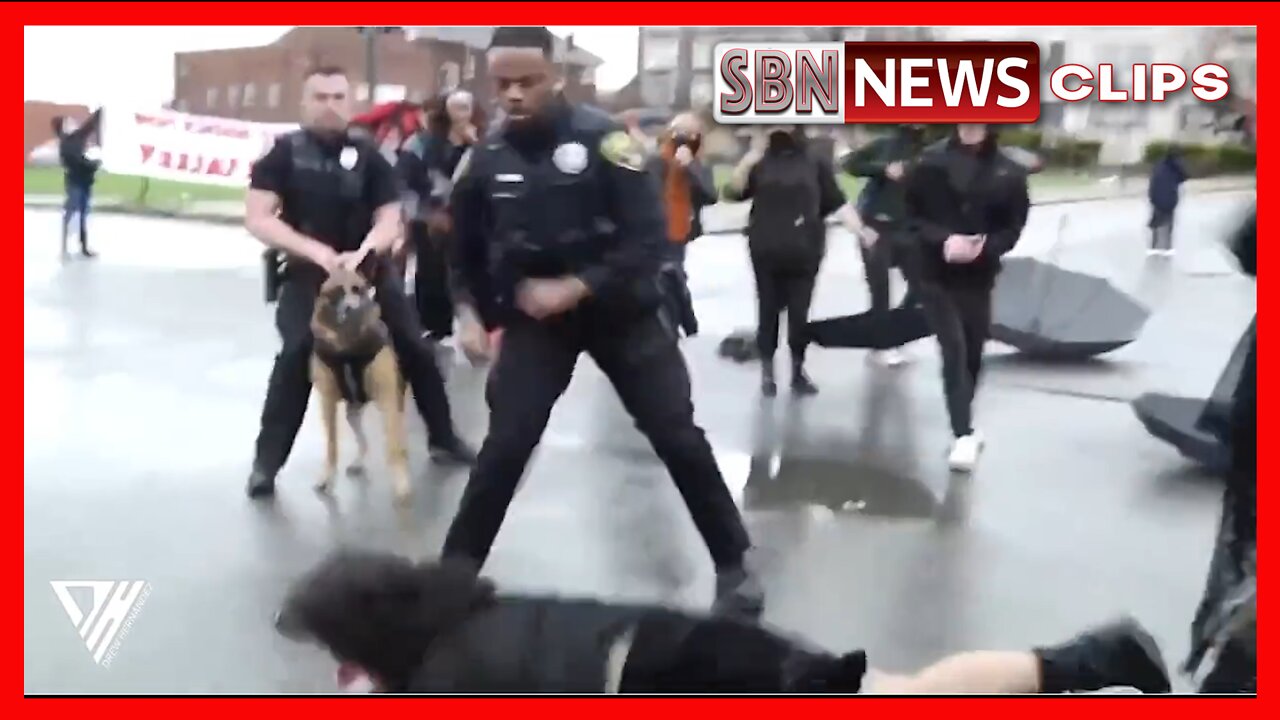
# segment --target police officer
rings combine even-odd
[[[455,433],[442,377],[426,347],[420,341],[416,320],[387,257],[401,236],[399,188],[392,167],[369,141],[353,139],[347,132],[350,113],[350,82],[342,69],[326,66],[309,72],[303,85],[302,129],[282,136],[253,167],[246,206],[246,228],[266,245],[285,253],[288,259],[275,319],[284,344],[275,360],[262,413],[255,460],[247,490],[251,498],[273,495],[275,476],[286,461],[304,417],[310,393],[309,363],[312,350],[310,321],[318,290],[328,272],[340,266],[359,269],[369,276],[396,353],[428,431],[432,458],[471,463],[474,454]]]
[[[490,355],[488,328],[502,327],[503,335],[489,382],[490,428],[444,544],[444,556],[480,567],[484,563],[534,447],[538,444],[553,406],[570,381],[579,354],[586,351],[609,378],[621,400],[668,469],[710,551],[717,573],[717,608],[725,612],[755,614],[763,608],[763,591],[743,562],[750,541],[702,430],[694,423],[690,381],[673,326],[660,314],[658,271],[665,248],[665,225],[654,179],[644,169],[644,155],[637,142],[603,112],[570,104],[556,93],[551,34],[544,28],[506,27],[495,29],[487,64],[505,111],[504,123],[475,147],[453,193],[452,204],[458,251],[455,256],[461,344],[473,358]]]

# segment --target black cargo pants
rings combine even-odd
[[[310,323],[319,288],[324,278],[324,272],[314,266],[304,265],[291,268],[283,284],[276,311],[276,324],[282,340],[282,346],[275,359],[261,416],[261,427],[256,446],[255,468],[274,476],[286,462],[304,418],[311,390],[310,363],[313,342]],[[370,263],[377,300],[400,365],[428,431],[431,445],[449,444],[456,439],[443,379],[431,352],[421,339],[421,330],[401,284],[397,282],[390,261],[382,258]]]
[[[655,311],[625,322],[612,322],[585,309],[540,322],[522,317],[504,328],[500,353],[491,372],[486,394],[490,410],[489,430],[444,543],[443,556],[484,564],[529,460],[542,435],[554,405],[569,384],[580,352],[588,353],[612,383],[624,405],[671,474],[718,569],[740,565],[749,543],[742,519],[723,479],[703,430],[694,423],[690,378],[673,329]]]
[[[922,283],[918,295],[925,314],[935,334],[941,351],[944,392],[953,434],[957,439],[972,433],[972,405],[980,379],[984,348],[990,333],[992,298],[992,290],[986,286],[944,285],[937,283]]]
[[[864,268],[864,273],[870,296],[870,311],[875,312],[887,312],[890,308],[890,272],[893,267],[899,268],[908,287],[899,307],[911,307],[919,303],[917,265],[909,239],[904,236],[904,231],[900,224],[873,222],[867,224],[878,233],[878,240],[869,249],[858,240]]]

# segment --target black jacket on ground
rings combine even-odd
[[[994,135],[975,151],[964,147],[954,138],[943,147],[926,150],[905,178],[905,194],[908,235],[919,251],[922,279],[928,282],[992,287],[1001,266],[1001,257],[1015,247],[1025,226],[1030,206],[1027,175],[1022,167],[999,152]],[[944,243],[951,234],[987,234],[987,240],[980,256],[970,263],[948,263],[943,256]]]

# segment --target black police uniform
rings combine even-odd
[[[665,246],[665,225],[654,179],[643,170],[643,153],[618,125],[598,110],[558,102],[551,108],[541,131],[498,129],[476,146],[451,198],[457,244],[454,285],[459,300],[476,308],[487,328],[502,327],[502,347],[491,373],[487,394],[491,412],[488,433],[444,545],[444,556],[483,565],[528,461],[543,432],[554,405],[570,381],[579,354],[586,351],[609,378],[622,401],[669,470],[708,547],[718,571],[718,596],[734,610],[756,611],[763,598],[741,563],[750,541],[703,432],[694,422],[690,380],[672,323],[660,313],[658,273]],[[574,274],[589,286],[592,294],[572,311],[539,321],[517,310],[514,303],[514,289],[521,279],[561,277]]]
[[[252,170],[250,188],[273,192],[281,198],[281,219],[297,231],[342,252],[357,251],[373,224],[376,209],[399,201],[399,187],[392,167],[369,142],[338,136],[331,139],[303,130],[282,136]],[[274,488],[274,478],[288,457],[303,420],[311,390],[309,362],[314,348],[310,323],[318,291],[327,274],[322,268],[297,257],[287,262],[277,307],[276,324],[284,344],[275,359],[262,414],[254,467],[248,490],[253,496],[270,494]],[[429,351],[420,340],[421,331],[388,258],[370,256],[362,270],[370,279],[395,351],[429,433],[433,454],[468,460],[467,450],[455,433],[443,379]]]

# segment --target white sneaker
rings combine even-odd
[[[948,460],[950,469],[959,472],[971,472],[976,464],[983,445],[983,441],[980,435],[975,431],[968,435],[955,439]]]
[[[877,364],[887,367],[896,367],[904,364],[910,360],[902,351],[895,349],[880,351],[871,351],[869,359]]]

